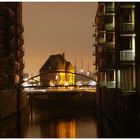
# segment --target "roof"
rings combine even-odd
[[[64,56],[64,54],[57,54],[53,55],[49,56],[49,57],[42,67],[41,67],[40,71],[42,71],[46,70],[44,71],[48,70],[48,71],[52,70],[59,71],[63,71],[73,69],[74,70],[70,62],[67,62]]]

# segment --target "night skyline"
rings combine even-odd
[[[28,72],[34,75],[38,73],[40,68],[49,56],[53,54],[60,54],[65,53],[66,58],[71,61],[72,65],[74,66],[76,60],[77,67],[79,72],[81,65],[81,61],[83,61],[83,68],[88,71],[88,62],[89,64],[89,69],[92,73],[93,69],[93,45],[92,47],[94,41],[92,36],[94,32],[94,28],[91,26],[94,24],[94,20],[97,6],[97,3],[93,2],[88,3],[84,2],[69,2],[71,3],[65,2],[59,2],[55,3],[45,2],[40,3],[38,2],[23,2],[23,13],[24,37],[24,41],[25,54],[24,58],[26,67],[25,68],[25,72]]]

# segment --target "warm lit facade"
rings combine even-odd
[[[66,61],[64,53],[62,54],[51,55],[45,63],[41,68],[40,70],[40,74],[43,73],[49,73],[47,74],[41,75],[40,77],[40,81],[41,85],[48,85],[52,86],[57,85],[73,85],[75,81],[75,80],[74,76],[75,77],[73,73],[74,73],[74,69],[71,63],[67,61]],[[58,71],[56,72],[53,71]],[[62,72],[59,72],[60,71]]]
[[[96,65],[98,81],[97,103],[101,108],[101,112],[98,114],[102,114],[102,120],[99,116],[99,120],[102,126],[101,136],[105,137],[110,136],[116,137],[118,136],[127,137],[136,136],[140,135],[137,130],[139,122],[138,118],[139,110],[137,110],[138,101],[137,101],[136,97],[138,97],[138,89],[140,89],[140,85],[138,85],[140,78],[136,75],[140,75],[138,71],[140,66],[140,62],[138,62],[140,50],[138,47],[139,45],[139,22],[138,18],[139,16],[138,11],[139,3],[123,2],[98,2],[98,8],[95,20],[95,42],[94,46],[96,51],[95,55],[96,61]],[[103,129],[108,126],[108,130]]]

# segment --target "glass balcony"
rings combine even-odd
[[[107,88],[115,88],[116,86],[115,85],[115,81],[108,81],[107,84]]]
[[[99,41],[99,43],[105,43],[105,38],[100,38]]]
[[[122,50],[124,51],[120,51],[120,60],[123,61],[134,61],[135,59],[135,52],[134,52],[131,50]]]
[[[115,42],[106,42],[106,46],[107,50],[114,50],[115,48]]]
[[[114,12],[114,6],[112,5],[106,5],[105,10],[106,13]]]
[[[121,26],[121,31],[124,32],[130,32],[134,31],[134,23],[122,23]]]
[[[107,31],[111,31],[114,30],[114,26],[113,23],[107,23],[105,26],[105,30]]]
[[[99,84],[101,87],[106,86],[106,82],[105,81],[101,81]]]

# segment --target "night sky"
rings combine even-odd
[[[24,71],[34,75],[38,74],[39,70],[44,63],[50,55],[55,54],[60,54],[65,53],[66,60],[71,62],[74,67],[75,63],[75,59],[79,71],[82,66],[82,59],[83,61],[83,67],[86,72],[88,69],[88,62],[89,64],[89,70],[92,71],[93,69],[93,44],[94,40],[92,36],[94,32],[94,27],[93,29],[92,24],[94,24],[94,20],[96,12],[97,7],[97,3],[93,2],[85,2],[81,3],[81,2],[76,3],[76,2],[71,3],[65,2],[41,2],[43,3],[37,2],[23,2],[23,16],[24,34],[23,32],[24,40],[25,55],[24,58],[26,67]]]

